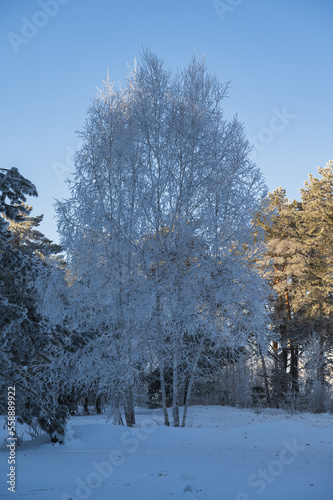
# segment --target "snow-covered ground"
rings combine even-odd
[[[1,480],[0,498],[18,498],[42,500],[89,500],[169,500],[188,499],[233,500],[267,499],[282,500],[333,500],[333,414],[301,414],[291,415],[279,410],[248,410],[217,406],[193,406],[189,412],[189,426],[185,428],[167,428],[162,425],[162,412],[138,409],[137,418],[138,425],[132,429],[106,423],[106,415],[74,417],[70,420],[65,445],[51,445],[44,436],[33,441],[27,440],[16,452],[16,493],[9,492],[6,475],[9,471],[8,451],[0,451]],[[3,422],[1,418],[1,442],[8,433],[2,429]]]

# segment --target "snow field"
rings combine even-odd
[[[112,500],[162,500],[171,499],[248,500],[252,499],[273,500],[333,500],[333,414],[288,414],[280,410],[248,410],[216,406],[195,406],[190,408],[189,419],[191,427],[177,428],[162,426],[162,411],[137,410],[137,426],[131,429],[106,423],[106,415],[74,417],[69,421],[65,445],[52,445],[44,436],[33,441],[27,440],[17,451],[17,481],[15,498],[43,500]],[[0,493],[1,498],[13,498],[13,493],[8,491],[5,477],[8,472],[7,451],[0,451],[1,480]],[[6,431],[1,427],[1,439],[6,438]]]

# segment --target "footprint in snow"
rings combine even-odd
[[[193,499],[197,499],[200,500],[200,498],[197,494],[197,489],[193,486],[195,485],[187,484],[184,489],[184,491],[183,498],[187,500]]]

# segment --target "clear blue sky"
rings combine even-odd
[[[225,105],[226,116],[231,117],[237,113],[250,139],[256,146],[255,160],[265,176],[269,191],[281,186],[286,187],[288,198],[299,198],[299,190],[309,173],[316,174],[318,165],[323,166],[333,157],[332,145],[333,131],[332,113],[333,109],[333,39],[332,34],[333,0],[221,0],[216,9],[212,0],[127,0],[123,1],[89,0],[2,0],[0,4],[1,68],[0,90],[1,102],[1,168],[15,166],[38,187],[39,197],[28,201],[34,206],[33,215],[44,214],[45,220],[40,228],[50,238],[58,242],[53,206],[54,199],[67,197],[68,193],[64,179],[72,170],[71,153],[80,145],[74,131],[82,129],[89,100],[106,76],[108,67],[111,81],[124,81],[142,45],[156,52],[171,70],[186,65],[194,50],[200,56],[205,53],[208,64],[222,81],[231,80],[230,98]]]

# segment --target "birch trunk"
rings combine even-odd
[[[172,404],[173,422],[173,426],[175,427],[179,427],[180,425],[179,412],[178,389],[178,355],[177,348],[176,348],[174,353],[173,364],[173,393]]]
[[[188,409],[190,399],[192,390],[194,384],[195,376],[197,369],[199,359],[202,352],[202,348],[203,342],[201,342],[198,348],[198,350],[192,368],[190,378],[188,383],[186,396],[184,410],[182,421],[182,427],[185,427]]]

